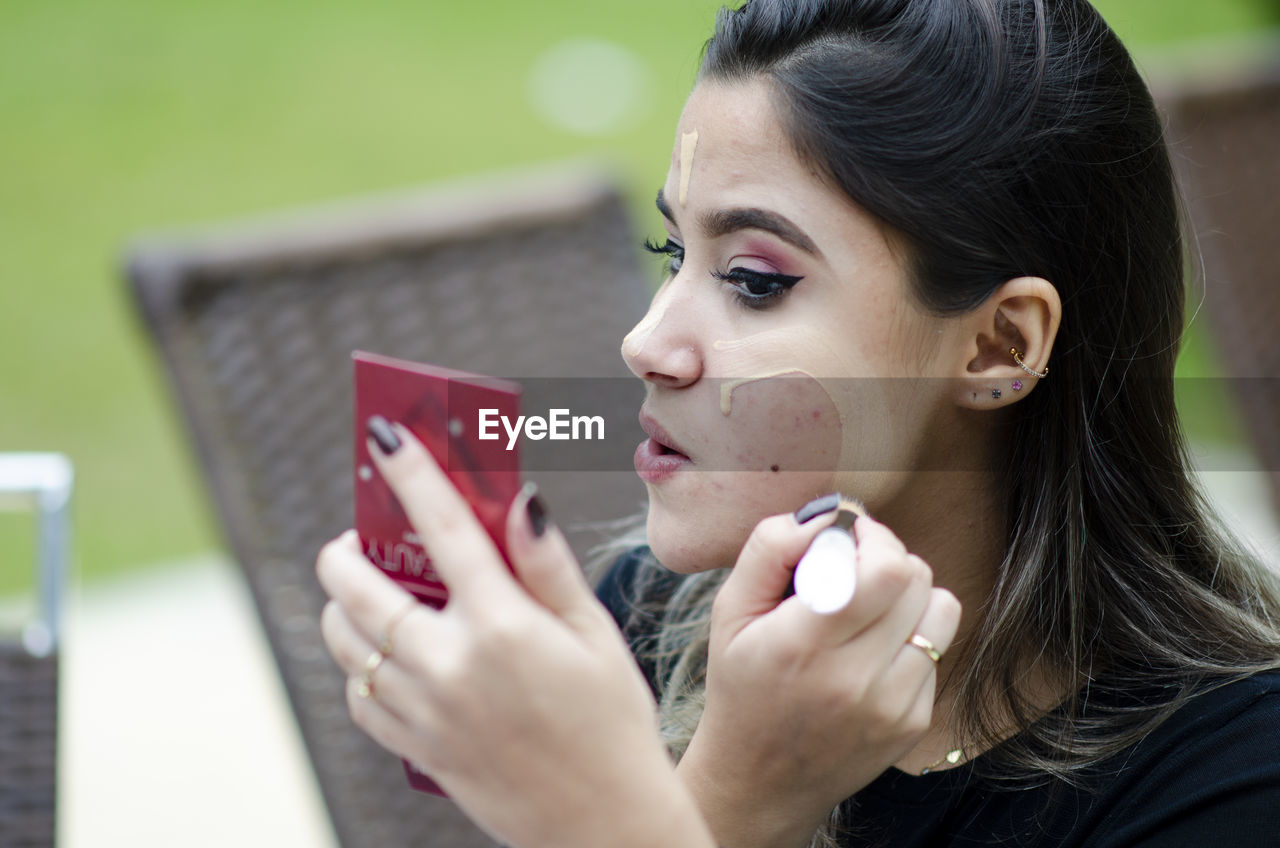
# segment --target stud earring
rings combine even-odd
[[[1023,388],[1023,384],[1021,380],[1017,380],[1015,379],[1012,384],[1012,388],[1015,392],[1019,391]]]
[[[993,399],[997,399],[1001,398],[1001,394],[1002,394],[1000,389],[997,388],[992,390],[991,394]]]

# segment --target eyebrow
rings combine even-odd
[[[771,233],[780,239],[805,252],[820,258],[822,254],[814,243],[799,227],[783,216],[771,211],[753,207],[718,210],[705,213],[699,217],[699,223],[707,238],[717,238],[742,229],[758,229]],[[660,188],[655,199],[658,212],[674,224],[675,215]]]

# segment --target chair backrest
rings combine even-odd
[[[0,845],[16,848],[51,848],[55,843],[57,808],[57,774],[59,670],[63,586],[70,556],[70,515],[74,473],[69,458],[57,453],[0,453],[0,512],[32,512],[36,519],[36,562],[14,571],[30,569],[36,576],[38,613],[21,628],[21,636],[11,639],[8,631],[0,636]]]
[[[351,351],[356,348],[503,377],[629,377],[619,353],[620,339],[644,312],[648,293],[623,203],[609,180],[591,168],[568,169],[395,197],[199,236],[147,238],[128,251],[127,272],[147,327],[154,336],[198,451],[232,551],[243,567],[287,688],[340,842],[345,846],[491,845],[450,803],[408,789],[400,764],[352,725],[344,703],[344,680],[323,649],[318,623],[324,597],[314,577],[314,557],[322,543],[352,524]],[[641,508],[644,490],[632,471],[533,472],[558,523],[571,529],[583,522],[621,518]],[[570,535],[580,557],[594,537],[585,530]],[[636,395],[629,401],[631,419],[644,391],[634,379]]]
[[[1228,373],[1234,396],[1262,467],[1270,474],[1274,507],[1280,512],[1280,331],[1280,156],[1280,38],[1272,37],[1234,55],[1186,63],[1177,71],[1170,69],[1153,87],[1169,115],[1171,147],[1204,262],[1206,310],[1213,336]]]

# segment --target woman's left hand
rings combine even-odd
[[[495,838],[520,846],[710,844],[710,835],[674,771],[656,730],[651,695],[613,621],[589,589],[562,534],[552,525],[539,534],[530,520],[528,492],[517,498],[508,516],[507,532],[514,577],[468,505],[421,444],[403,427],[394,428],[402,446],[385,457],[371,441],[370,453],[404,508],[451,596],[441,611],[417,603],[364,556],[353,530],[326,544],[317,561],[317,576],[332,599],[323,612],[322,629],[329,650],[348,675],[347,700],[354,721],[385,748],[416,764],[442,786],[462,809]],[[388,636],[392,646],[365,689],[359,679]]]

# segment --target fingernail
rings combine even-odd
[[[392,456],[401,446],[401,442],[389,423],[382,415],[374,415],[368,419],[366,426],[367,433],[374,440],[378,447],[385,456]]]
[[[840,506],[840,493],[833,493],[814,499],[795,512],[794,517],[798,524],[803,524],[821,515],[834,511]]]
[[[527,497],[526,511],[530,526],[535,538],[542,538],[550,522],[545,505],[538,492],[537,484],[530,482],[525,485],[524,490]]]

